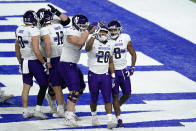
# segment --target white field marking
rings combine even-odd
[[[196,31],[195,27],[196,19],[196,4],[192,2],[189,0],[151,0],[123,0],[108,0],[123,8],[140,16],[152,22],[157,24],[162,27],[196,44]]]
[[[15,32],[0,32],[0,39],[16,39]]]
[[[23,25],[23,18],[21,17],[6,17],[6,20],[2,20],[0,21],[0,25],[15,25],[20,26],[18,25]],[[13,33],[14,33],[14,32],[13,31]]]
[[[148,103],[146,104],[135,104],[123,105],[121,109],[123,111],[153,111],[151,112],[130,113],[122,114],[121,113],[124,124],[125,123],[148,122],[151,121],[169,120],[188,119],[195,118],[193,116],[195,112],[194,110],[196,106],[196,100],[173,100],[167,101],[169,100],[165,101],[144,101]],[[40,120],[32,121],[28,121],[9,123],[0,123],[1,130],[2,129],[4,129],[6,125],[6,127],[13,127],[18,128],[22,126],[25,128],[35,128],[36,126],[40,127],[35,129],[45,129],[62,128],[66,128],[63,124],[63,118],[60,119]],[[0,110],[3,114],[20,114],[21,112],[21,108],[16,107],[12,107],[4,108]],[[84,126],[91,126],[91,116],[84,116],[80,117],[82,120],[78,122],[79,125]],[[89,105],[77,105],[76,108],[76,112],[90,112],[90,108]],[[98,115],[99,121],[100,119],[101,124],[106,124],[107,120],[107,119],[106,115]],[[100,112],[105,112],[104,105],[98,105],[97,111]],[[190,127],[194,125],[192,124],[193,125],[186,127],[186,126],[182,129],[191,129]],[[177,129],[182,127],[168,127],[172,129]],[[48,111],[48,107],[44,107],[44,113],[46,113],[45,109],[46,110]],[[157,129],[159,127],[153,127],[153,129]],[[33,107],[30,107],[30,110],[33,110]],[[189,124],[191,123],[187,122],[185,123]],[[188,112],[186,111],[189,110]],[[11,112],[13,111],[14,113]],[[141,128],[136,128],[139,129]],[[192,131],[194,130],[189,130]]]
[[[16,57],[0,57],[0,65],[19,65],[18,61]]]
[[[131,77],[132,81],[132,93],[135,94],[139,94],[158,93],[184,93],[191,92],[195,93],[196,91],[196,83],[193,81],[174,71],[148,71],[142,72],[138,71],[134,73],[135,74]],[[4,90],[8,93],[13,94],[16,96],[20,96],[21,95],[22,87],[22,79],[21,75],[0,75],[0,82],[6,86],[7,87],[1,89]],[[31,87],[30,95],[37,95],[39,88],[38,86],[35,82],[32,88]],[[85,93],[89,93],[88,84],[87,82],[86,84],[86,88],[84,92]],[[68,89],[67,88],[63,90],[63,93],[68,93]],[[87,75],[84,75],[84,80],[87,81]]]
[[[3,43],[1,44],[0,45],[0,53],[2,50],[2,52],[15,51],[15,45],[13,44],[7,43]]]
[[[132,93],[136,94],[139,93],[173,93],[192,92],[196,92],[196,82],[193,81],[177,72],[173,71],[136,71],[138,72],[134,72],[133,76],[129,77],[131,78],[132,88]]]
[[[0,12],[0,16],[9,16],[18,15],[22,15],[28,10],[32,10],[36,11],[41,8],[46,8],[50,9],[49,8],[47,5],[47,4],[51,4],[52,5],[60,11],[64,13],[66,12],[62,9],[56,6],[51,3],[2,3],[0,4],[0,8],[2,11]]]

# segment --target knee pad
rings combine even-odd
[[[78,95],[76,95],[77,91],[74,91],[68,95],[68,99],[74,103],[76,103],[79,97],[79,93]]]

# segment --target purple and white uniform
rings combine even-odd
[[[41,37],[45,35],[49,35],[50,36],[51,48],[51,63],[52,67],[49,71],[49,80],[52,84],[52,86],[58,86],[62,85],[62,80],[59,74],[58,66],[58,62],[59,63],[62,50],[62,47],[65,40],[64,41],[64,36],[65,32],[63,26],[60,24],[53,24],[41,28],[40,33],[41,31]],[[44,44],[43,42],[42,44]]]
[[[40,36],[40,31],[37,27],[31,26],[19,26],[16,31],[16,39],[17,39],[19,43],[21,56],[22,58],[21,65],[22,67],[23,83],[27,84],[32,86],[33,82],[33,76],[34,76],[40,86],[47,86],[48,84],[47,76],[45,72],[44,73],[44,68],[42,65],[42,64],[37,58],[33,50],[32,45],[32,37],[36,36]]]
[[[82,72],[81,71],[77,65],[77,64],[79,61],[81,53],[82,46],[73,45],[72,43],[68,43],[66,40],[66,37],[70,35],[75,36],[79,36],[83,33],[79,31],[72,27],[67,29],[65,39],[65,43],[63,44],[61,57],[60,58],[59,68],[60,74],[64,81],[68,87],[69,91],[81,91],[81,89],[85,88],[85,85]]]
[[[122,92],[126,94],[130,94],[131,92],[131,83],[130,78],[125,76],[127,62],[126,58],[127,52],[128,51],[127,48],[128,42],[132,40],[128,34],[120,34],[118,38],[114,41],[113,46],[113,59],[115,71],[115,87],[112,89],[113,93],[118,94],[119,92],[119,85],[121,88]]]
[[[110,74],[108,73],[109,67],[109,59],[112,53],[112,45],[108,42],[105,44],[102,43],[95,39],[91,51],[87,52],[88,58],[88,64],[89,68],[88,77],[89,90],[91,94],[91,100],[95,103],[97,102],[99,94],[99,91],[100,89],[105,103],[109,103],[111,100],[112,87],[111,78]]]

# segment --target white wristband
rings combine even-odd
[[[112,78],[115,78],[115,73],[113,73],[111,74]]]
[[[47,58],[47,63],[50,63],[50,58]]]

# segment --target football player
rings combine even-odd
[[[70,18],[66,15],[62,13],[57,9],[53,6],[49,4],[48,5],[50,8],[51,9],[47,11],[50,11],[53,15],[52,19],[50,19],[50,23],[53,24],[62,24],[60,25],[65,26],[69,24],[70,22]],[[60,113],[57,113],[56,98],[55,93],[52,87],[51,83],[49,83],[48,93],[46,93],[46,96],[45,96],[48,103],[49,104],[51,113],[53,113],[53,116],[59,115],[56,115]],[[46,57],[45,46],[44,42],[43,44],[43,39],[41,39],[41,43],[42,51],[43,56]],[[39,15],[41,19],[41,16],[45,10],[46,10],[48,9],[42,8],[37,11],[38,17]],[[61,40],[63,43],[62,37],[63,39],[63,35],[61,30],[61,33],[57,32],[56,34],[58,39],[62,39]],[[61,54],[62,43],[58,47],[59,54]],[[64,100],[63,99],[64,106],[64,110],[66,110],[66,105]],[[66,88],[65,87],[66,85],[64,85],[60,87]],[[39,24],[41,29],[42,25]],[[64,29],[63,31],[64,33]],[[61,90],[60,92],[62,92]]]
[[[112,110],[111,98],[112,92],[112,82],[110,73],[112,73],[112,77],[115,78],[113,61],[112,58],[112,46],[110,42],[108,42],[108,36],[109,32],[107,28],[103,26],[94,33],[94,34],[87,43],[85,49],[87,51],[88,59],[88,68],[89,66],[88,79],[89,89],[91,96],[91,100],[90,105],[92,117],[92,126],[96,126],[100,124],[96,115],[97,101],[98,101],[99,91],[101,91],[104,100],[106,113],[107,113],[108,120],[107,124],[107,128],[111,129],[116,127],[116,122],[113,121]],[[108,69],[109,67],[110,72],[109,74]]]
[[[37,103],[35,111],[34,116],[39,117],[43,119],[47,119],[48,117],[44,114],[42,113],[41,108],[45,95],[48,85],[48,79],[46,73],[47,70],[46,63],[41,53],[39,48],[40,30],[36,27],[37,25],[37,16],[35,11],[29,10],[23,15],[23,21],[25,25],[19,26],[16,31],[16,39],[15,46],[16,56],[21,67],[22,72],[23,84],[22,98],[23,108],[23,118],[27,118],[32,116],[32,115],[28,110],[28,97],[29,91],[31,87],[33,84],[33,77],[36,77],[35,78],[38,83],[40,87],[37,97]]]
[[[60,57],[62,50],[62,46],[65,40],[64,39],[64,34],[65,34],[63,26],[60,24],[51,24],[52,18],[53,20],[53,15],[49,10],[45,9],[41,9],[37,12],[39,19],[39,21],[41,25],[40,33],[41,31],[41,37],[45,46],[45,50],[47,62],[47,66],[49,69],[49,81],[51,84],[54,90],[58,103],[57,113],[54,113],[53,116],[58,117],[64,117],[64,98],[63,93],[61,88],[62,82],[62,80],[59,74],[58,68],[58,64],[60,59]]]
[[[113,105],[118,122],[118,127],[122,127],[123,125],[122,119],[120,115],[120,106],[130,98],[131,94],[131,87],[130,76],[133,75],[135,67],[136,59],[136,53],[133,47],[130,36],[128,34],[122,33],[121,32],[122,28],[120,23],[116,20],[112,20],[112,21],[108,23],[108,28],[110,33],[110,37],[113,41],[114,39],[113,50],[113,57],[115,72],[115,86],[112,91],[113,101]],[[126,56],[128,51],[131,56],[132,56],[130,68],[126,67],[127,63]],[[121,89],[123,94],[120,98],[120,100],[118,99],[119,93],[119,85]]]
[[[69,90],[69,94],[67,100],[67,110],[65,120],[65,125],[70,126],[78,126],[78,125],[74,117],[74,115],[75,105],[78,100],[79,96],[82,94],[84,89],[85,89],[85,85],[82,72],[81,71],[77,65],[78,62],[80,58],[82,48],[84,45],[86,40],[87,40],[89,33],[93,32],[94,28],[90,25],[88,23],[88,18],[82,14],[78,14],[72,17],[72,27],[68,29],[67,30],[66,34],[65,43],[63,44],[62,53],[60,59],[59,68],[60,74],[64,81],[64,83],[66,83]]]

